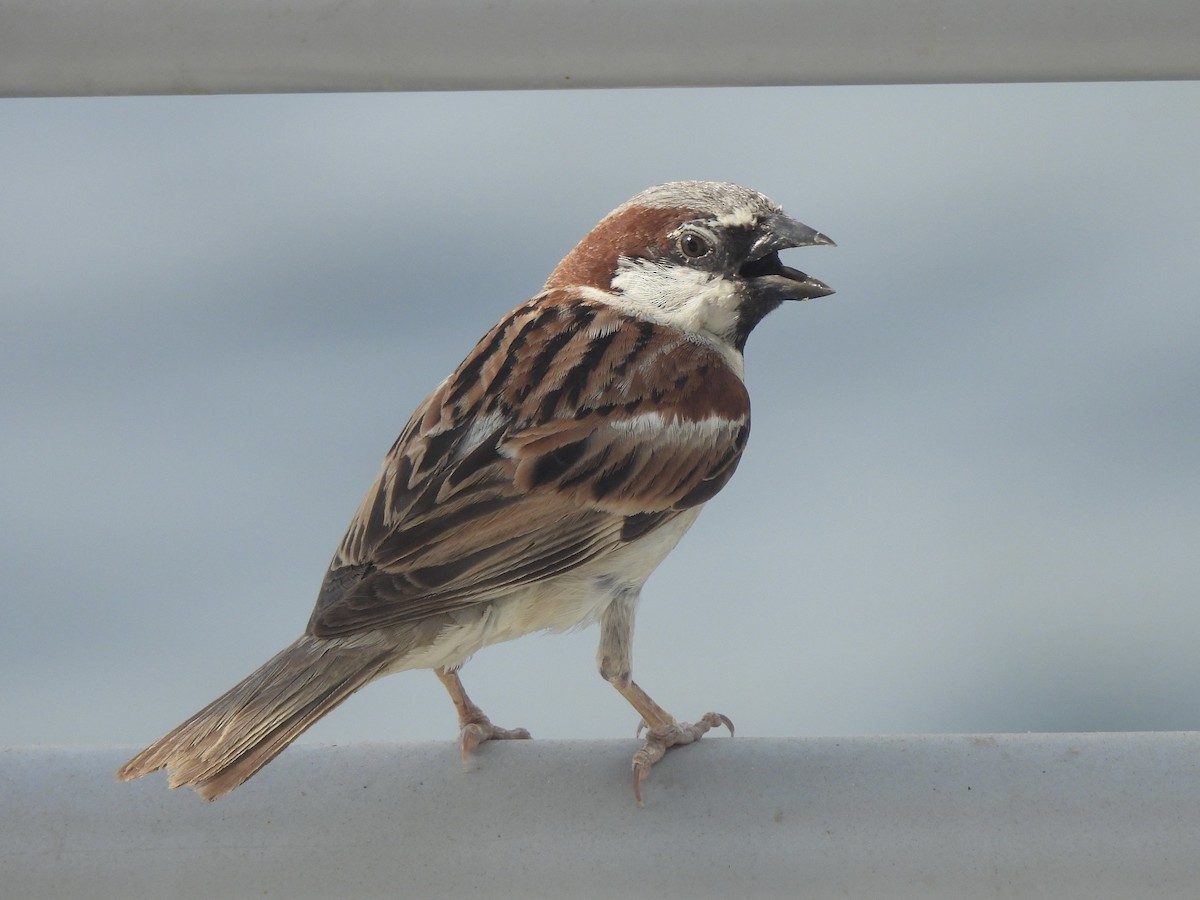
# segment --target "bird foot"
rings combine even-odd
[[[531,739],[530,732],[525,728],[506,729],[493,725],[485,715],[480,718],[463,724],[460,735],[462,764],[465,771],[469,766],[469,754],[482,743],[491,740],[526,740]]]
[[[672,722],[663,728],[648,728],[643,746],[634,754],[632,762],[633,783],[635,798],[639,806],[645,806],[641,794],[641,784],[648,776],[653,765],[663,758],[669,748],[693,743],[714,727],[725,726],[733,736],[734,727],[730,719],[724,715],[709,712],[694,724]],[[644,720],[639,726],[637,732],[639,736],[647,726]]]

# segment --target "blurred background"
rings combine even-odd
[[[1200,135],[1200,83],[1140,83],[4,100],[0,108],[0,745],[145,745],[263,662],[303,629],[327,562],[384,454],[414,407],[504,312],[533,295],[558,259],[609,210],[649,184],[684,178],[733,180],[763,191],[840,245],[789,252],[785,260],[835,286],[836,296],[782,308],[754,333],[747,352],[754,430],[738,474],[645,588],[634,666],[638,682],[680,719],[719,709],[748,737],[867,733],[1200,729]],[[487,648],[463,670],[467,688],[497,723],[549,738],[632,737],[637,716],[594,672],[595,628]],[[432,674],[410,671],[367,687],[302,738],[311,742],[453,740],[455,712]]]

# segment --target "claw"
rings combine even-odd
[[[664,728],[658,729],[649,728],[644,744],[634,755],[632,761],[632,775],[635,800],[640,808],[645,806],[640,790],[642,782],[648,777],[652,766],[664,757],[670,747],[693,743],[710,730],[723,725],[729,730],[731,736],[735,733],[732,721],[725,715],[711,712],[706,714],[695,724],[679,724],[673,722]],[[638,737],[647,726],[644,719],[637,730]]]
[[[731,720],[723,714],[709,713],[702,718],[712,727],[716,727],[720,724],[725,726],[728,730],[731,737],[735,735],[735,729]]]
[[[641,784],[650,774],[651,767],[665,756],[669,745],[665,742],[655,742],[648,736],[646,744],[634,754],[632,765],[633,783],[635,799],[639,807],[644,807],[644,802],[640,791]]]

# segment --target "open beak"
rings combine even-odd
[[[837,246],[831,238],[783,214],[775,214],[762,223],[763,233],[753,245],[748,256],[749,261],[740,268],[743,275],[754,280],[757,292],[776,301],[813,299],[835,293],[831,287],[799,270],[783,265],[778,250],[819,245]]]

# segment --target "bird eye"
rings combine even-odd
[[[712,247],[709,241],[694,231],[686,231],[680,237],[678,241],[679,250],[686,258],[694,260],[699,259],[711,253]]]

